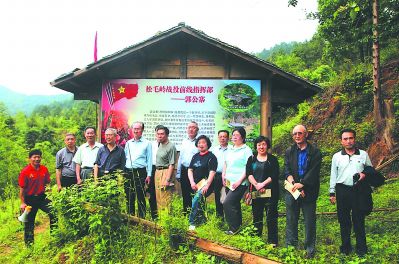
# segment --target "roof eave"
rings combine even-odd
[[[256,64],[265,69],[273,74],[277,74],[284,77],[309,89],[316,93],[320,92],[322,88],[316,84],[314,84],[298,76],[281,69],[277,66],[261,59],[234,46],[207,35],[203,32],[187,26],[179,24],[180,25],[153,36],[146,40],[131,46],[101,59],[98,62],[89,64],[84,69],[76,69],[69,73],[62,75],[50,83],[52,86],[57,87],[63,83],[86,74],[107,64],[115,62],[144,48],[180,32],[183,32],[187,34],[200,39],[210,44],[226,51],[240,58]]]

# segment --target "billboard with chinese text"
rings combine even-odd
[[[177,79],[117,79],[103,82],[101,103],[102,117],[101,129],[102,135],[107,127],[115,127],[118,131],[118,143],[122,145],[132,136],[128,128],[136,121],[143,121],[145,125],[144,137],[150,140],[154,140],[154,127],[160,124],[167,126],[170,130],[169,139],[176,144],[179,150],[179,144],[186,135],[186,128],[188,123],[193,120],[199,124],[199,134],[208,135],[213,143],[217,143],[217,130],[226,129],[230,130],[234,127],[241,126],[245,128],[248,136],[253,138],[259,134],[260,110],[260,80],[223,80]]]

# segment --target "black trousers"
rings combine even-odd
[[[69,187],[75,184],[77,184],[77,180],[76,176],[74,177],[69,177],[61,176],[61,186],[64,187]]]
[[[361,212],[358,208],[355,203],[355,197],[356,193],[351,186],[347,186],[342,184],[336,184],[336,192],[337,210],[338,220],[340,224],[340,229],[342,245],[341,245],[340,249],[342,253],[349,253],[352,249],[350,237],[351,233],[352,225],[353,224],[355,234],[356,238],[356,252],[359,254],[363,254],[367,253],[367,249],[365,227],[365,214]]]
[[[229,188],[226,188],[226,197],[223,203],[225,218],[229,226],[229,230],[234,232],[238,231],[242,224],[241,198],[242,198],[245,192],[248,187],[244,185],[240,185],[233,191],[227,189]]]
[[[221,202],[220,201],[221,195],[221,191],[223,186],[222,179],[222,173],[216,173],[212,184],[213,184],[214,188],[215,200],[216,212],[217,216],[223,219],[224,217],[223,206]]]
[[[278,244],[278,220],[277,201],[273,200],[269,198],[258,198],[252,200],[252,206],[253,224],[257,229],[257,235],[262,237],[263,227],[263,223],[264,213],[266,210],[266,217],[268,233],[268,242],[274,244]]]
[[[181,187],[183,202],[183,211],[186,215],[192,206],[192,196],[194,193],[194,192],[191,187],[191,185],[188,178],[188,168],[183,166],[181,166],[180,176],[182,177],[180,179]]]
[[[129,214],[134,215],[135,213],[135,207],[136,197],[137,195],[138,209],[138,216],[141,218],[145,218],[146,209],[145,190],[145,180],[147,176],[146,168],[131,169],[125,168],[126,176],[125,186],[125,190],[127,201],[127,209]]]
[[[149,193],[149,203],[151,212],[151,216],[153,220],[156,220],[158,218],[157,207],[156,195],[155,186],[155,176],[156,166],[154,165],[153,164],[152,169],[151,180],[148,186],[147,192]]]
[[[34,196],[26,196],[24,197],[25,201],[26,204],[32,207],[31,210],[28,215],[28,222],[25,223],[24,228],[24,240],[26,245],[29,246],[34,242],[34,227],[35,219],[39,208],[43,211],[48,214],[50,221],[50,229],[51,231],[56,222],[56,219],[50,209],[49,204],[51,201],[47,199],[45,194],[40,194],[42,195]]]

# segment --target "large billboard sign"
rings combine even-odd
[[[193,79],[118,79],[103,82],[101,103],[102,117],[101,131],[103,136],[106,127],[112,127],[118,129],[118,143],[123,145],[131,136],[129,128],[135,121],[141,121],[145,123],[144,137],[150,140],[154,140],[154,128],[160,124],[166,126],[170,129],[169,139],[176,144],[179,150],[179,144],[186,135],[186,128],[188,123],[193,120],[199,124],[199,134],[208,135],[213,143],[217,143],[217,130],[226,129],[230,130],[234,127],[241,126],[245,128],[248,136],[253,137],[259,134],[260,112],[260,80],[215,80]]]

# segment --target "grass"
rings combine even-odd
[[[200,237],[207,238],[261,255],[271,259],[277,260],[286,263],[399,263],[399,227],[396,225],[399,221],[399,212],[372,212],[366,219],[366,232],[369,249],[369,253],[366,257],[361,259],[355,254],[348,256],[339,255],[340,236],[339,225],[336,215],[319,215],[317,218],[317,253],[315,259],[311,260],[304,259],[304,250],[300,249],[303,248],[304,234],[303,218],[300,219],[299,238],[299,250],[283,247],[285,238],[285,217],[279,217],[279,247],[273,248],[265,242],[267,239],[267,229],[261,239],[250,236],[252,220],[251,210],[249,206],[242,205],[243,213],[243,226],[241,235],[229,236],[225,235],[218,227],[222,225],[215,217],[211,216],[206,225],[197,228],[197,232]],[[399,195],[399,181],[392,181],[375,190],[373,195],[374,201],[374,208],[398,207]],[[321,188],[318,203],[317,212],[332,212],[336,211],[336,207],[329,202],[328,188],[329,182],[325,179],[321,184]],[[279,206],[279,212],[285,212],[285,204],[280,199]],[[355,239],[353,235],[352,242],[355,245]],[[209,210],[213,210],[212,205]]]
[[[228,227],[215,217],[215,209],[212,203],[208,202],[208,223],[196,228],[198,236],[233,246],[268,258],[286,263],[399,263],[399,229],[397,225],[399,218],[399,212],[374,212],[366,218],[366,229],[369,253],[365,258],[360,259],[354,254],[347,256],[339,255],[340,240],[339,227],[336,215],[331,216],[321,215],[317,217],[317,253],[315,259],[311,260],[304,259],[304,250],[302,250],[304,237],[304,226],[300,222],[299,233],[299,249],[289,248],[284,248],[285,230],[285,217],[279,217],[279,247],[275,248],[267,244],[267,227],[262,238],[250,235],[253,231],[251,210],[249,206],[242,205],[243,213],[243,226],[241,234],[230,236],[225,235],[223,231]],[[0,204],[0,222],[0,262],[5,263],[84,263],[91,262],[95,248],[92,238],[88,237],[59,246],[54,243],[49,234],[47,216],[40,212],[37,218],[35,230],[35,245],[30,249],[25,248],[23,240],[23,226],[16,219],[19,206],[18,199],[4,201]],[[128,241],[123,241],[124,257],[118,260],[118,255],[113,258],[119,261],[129,263],[224,263],[219,259],[194,250],[187,244],[180,245],[178,249],[174,251],[170,249],[167,234],[155,237],[153,233],[144,232],[140,226],[131,228]],[[390,181],[385,185],[375,190],[373,195],[374,201],[374,208],[391,207],[398,207],[399,195],[397,191],[399,187],[399,181]],[[328,181],[322,181],[317,211],[335,211],[335,206],[330,205],[328,199]],[[179,215],[180,205],[172,217],[168,219],[184,232],[188,226],[188,222]],[[279,211],[284,213],[285,209],[284,203],[280,201],[279,206]],[[177,198],[174,204],[181,204],[181,200]],[[355,243],[354,236],[351,241]]]

